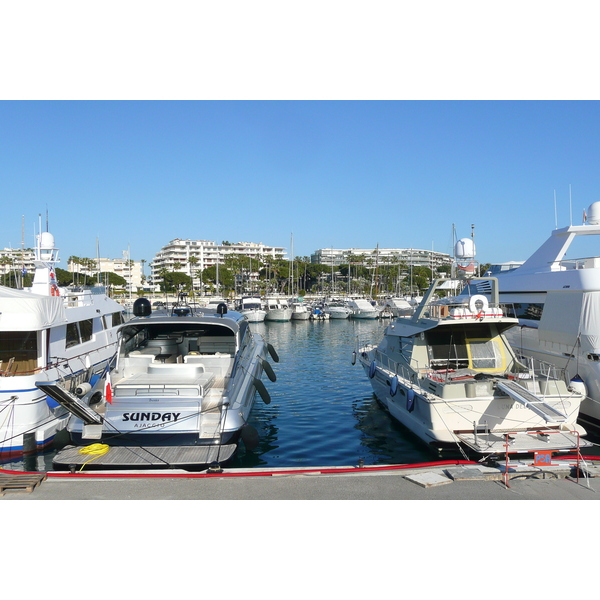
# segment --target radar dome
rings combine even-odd
[[[475,244],[471,238],[462,238],[456,242],[455,247],[455,257],[460,260],[471,259],[475,257]]]
[[[594,202],[588,207],[587,216],[587,223],[591,225],[596,225],[600,224],[600,202]]]
[[[54,237],[51,233],[47,232],[42,232],[40,235],[40,247],[44,249],[53,249],[55,246],[55,242]]]
[[[149,300],[145,298],[138,298],[134,303],[133,308],[133,312],[134,316],[139,317],[145,317],[149,316],[152,312],[151,304]]]

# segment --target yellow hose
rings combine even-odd
[[[79,471],[82,471],[85,465],[94,460],[105,454],[110,450],[110,446],[103,444],[97,443],[81,448],[78,452],[82,454],[95,455],[84,463],[83,463]]]

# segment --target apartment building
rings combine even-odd
[[[377,263],[381,265],[404,263],[409,266],[424,266],[434,269],[444,265],[452,264],[452,258],[449,254],[427,250],[410,248],[398,249],[374,248],[370,249],[350,248],[344,249],[324,248],[315,251],[311,256],[311,263],[338,266],[349,262],[365,264],[369,261],[373,264]]]
[[[244,242],[218,244],[214,241],[181,239],[176,239],[171,241],[158,252],[150,264],[150,278],[153,283],[161,282],[160,272],[164,269],[170,272],[177,271],[191,276],[199,271],[218,264],[223,264],[225,259],[230,256],[248,256],[265,262],[270,259],[285,258],[286,249],[282,247],[267,246],[262,243]]]

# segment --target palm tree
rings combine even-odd
[[[189,271],[190,276],[192,280],[192,298],[194,295],[194,288],[195,290],[194,282],[194,273],[199,260],[197,256],[190,256],[187,261],[189,266],[190,266]]]

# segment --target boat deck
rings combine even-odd
[[[531,453],[543,451],[563,451],[574,450],[578,448],[591,446],[592,444],[582,439],[578,439],[577,434],[566,431],[551,430],[538,432],[496,433],[492,432],[478,433],[462,433],[456,435],[460,440],[475,451],[484,454],[506,454],[506,436],[508,435],[509,444],[508,449],[509,453]]]
[[[214,462],[223,463],[232,457],[237,447],[235,444],[225,445],[181,446],[166,447],[112,446],[106,453],[101,455],[86,454],[79,452],[83,447],[69,446],[58,452],[52,462],[55,469],[80,469],[85,465],[84,470],[103,468],[107,469],[116,468],[122,469],[129,468],[179,468],[209,465]]]

